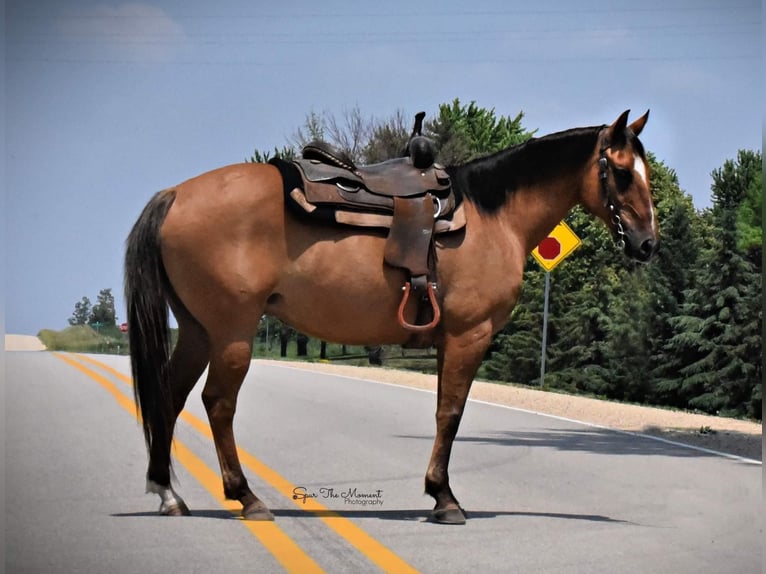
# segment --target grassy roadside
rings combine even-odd
[[[56,331],[49,329],[42,329],[37,336],[50,351],[62,351],[92,353],[127,354],[129,350],[127,338],[116,326],[109,326],[96,329],[88,325],[78,325],[69,327],[60,331]]]

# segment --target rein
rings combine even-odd
[[[604,205],[609,209],[612,223],[614,224],[617,237],[617,242],[621,249],[625,249],[626,245],[625,240],[625,231],[619,213],[619,209],[616,205],[613,199],[613,195],[610,191],[608,177],[609,163],[605,152],[611,147],[611,143],[604,142],[600,148],[599,165],[599,177],[601,185],[602,194],[604,198]]]

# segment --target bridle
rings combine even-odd
[[[626,247],[625,236],[626,234],[623,226],[621,220],[619,207],[614,202],[613,195],[610,191],[608,176],[609,172],[609,163],[606,152],[612,145],[603,139],[600,149],[599,162],[599,177],[601,189],[605,207],[609,208],[611,222],[615,226],[616,238],[618,244],[623,251]]]

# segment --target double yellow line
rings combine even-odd
[[[289,500],[308,513],[316,513],[321,521],[384,572],[397,573],[413,573],[418,571],[349,520],[332,511],[312,497],[298,502],[292,497],[296,486],[242,448],[237,448],[241,463]],[[323,572],[322,568],[307,554],[274,522],[247,521],[243,520],[242,524],[250,531],[288,572],[312,573]],[[131,378],[103,363],[87,356],[54,353],[55,356],[97,382],[115,398],[118,403],[133,416],[138,417],[133,401],[120,391],[114,383],[102,374],[89,368],[88,364],[131,386]],[[174,456],[211,494],[224,508],[238,514],[241,505],[236,501],[226,500],[222,493],[222,484],[219,474],[207,465],[179,440],[174,439]],[[184,410],[179,417],[202,435],[212,441],[212,433],[207,422]]]

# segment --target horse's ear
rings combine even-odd
[[[639,135],[645,126],[649,116],[649,110],[647,110],[645,114],[630,124],[629,128],[635,136]]]
[[[626,131],[628,117],[630,110],[625,110],[619,117],[608,129],[607,135],[607,139],[612,147],[619,148],[625,145],[626,141]]]

